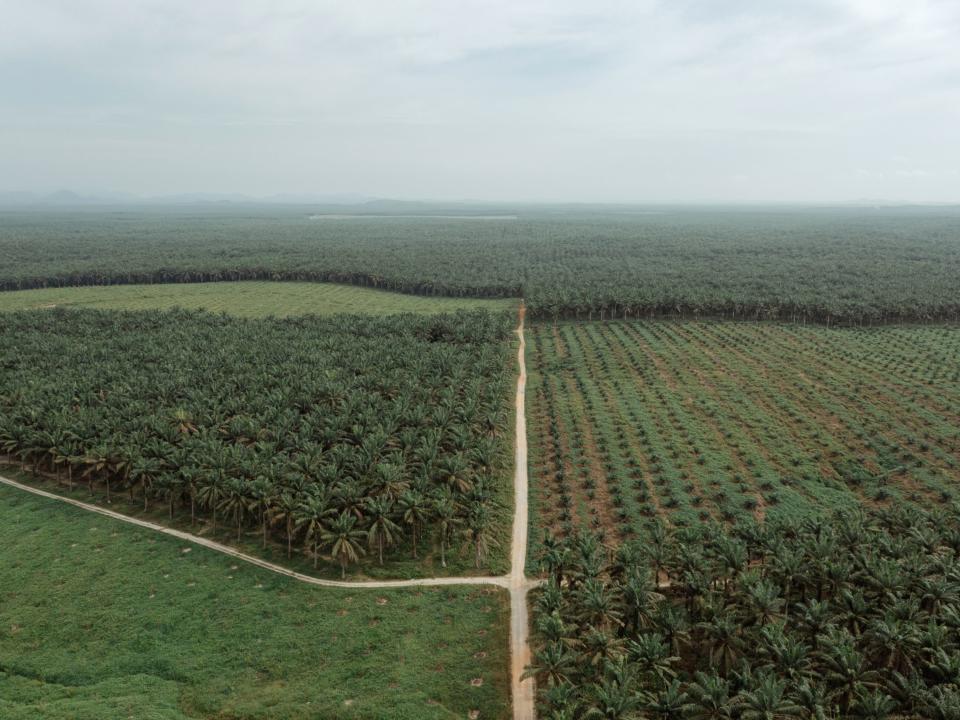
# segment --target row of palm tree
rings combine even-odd
[[[575,212],[525,208],[517,220],[478,223],[447,218],[312,221],[302,208],[276,214],[180,213],[33,213],[8,218],[0,232],[0,290],[87,285],[265,280],[301,280],[348,283],[416,294],[487,297],[524,297],[531,318],[606,319],[656,316],[717,317],[853,324],[960,319],[960,265],[955,211],[938,209],[921,216],[912,211],[811,213],[673,212],[647,217],[616,212]]]
[[[535,649],[528,673],[536,678],[541,717],[553,720],[577,718],[743,720],[916,717],[960,718],[960,508],[930,512],[912,507],[762,523],[746,520],[731,528],[711,524],[697,528],[671,529],[653,523],[645,535],[613,550],[588,533],[561,540],[547,536],[539,563],[548,580],[535,599]]]
[[[82,482],[114,504],[119,493],[147,511],[161,502],[170,516],[189,514],[191,526],[203,521],[213,533],[231,526],[238,541],[255,534],[262,545],[281,543],[289,556],[299,550],[317,566],[322,558],[338,564],[342,574],[368,552],[382,565],[392,553],[407,552],[418,559],[426,546],[435,547],[445,568],[450,550],[465,545],[478,568],[487,562],[495,528],[505,513],[496,497],[506,458],[503,436],[510,417],[508,399],[512,373],[509,345],[511,318],[480,312],[428,318],[412,316],[248,321],[180,311],[136,313],[72,311],[12,314],[0,359],[6,370],[0,380],[0,449],[28,472],[47,473],[69,488]]]

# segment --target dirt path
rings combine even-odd
[[[525,308],[521,305],[517,333],[519,340],[518,360],[519,372],[515,399],[516,417],[514,493],[515,507],[511,543],[511,572],[503,576],[444,577],[403,580],[339,581],[316,578],[261,559],[220,543],[159,524],[135,518],[98,506],[53,493],[1,476],[0,483],[39,496],[58,501],[123,522],[151,530],[222,553],[278,574],[315,586],[355,589],[380,589],[433,586],[472,585],[493,585],[507,589],[510,593],[511,619],[510,635],[513,712],[513,720],[535,720],[535,688],[533,679],[522,679],[522,675],[531,658],[527,598],[527,592],[539,584],[537,580],[528,580],[525,574],[528,528],[528,493],[527,444],[525,414],[525,385],[526,381],[524,325]]]
[[[265,569],[312,585],[343,588],[395,588],[427,586],[486,584],[509,588],[509,576],[451,577],[402,580],[364,581],[341,581],[322,579],[306,575],[242,552],[229,546],[204,538],[154,523],[135,518],[101,507],[49,492],[0,476],[0,483],[40,496],[59,501],[130,524],[162,533],[236,558]]]
[[[515,501],[511,553],[511,571],[509,576],[509,586],[511,605],[511,648],[513,715],[514,720],[531,720],[535,719],[534,682],[532,678],[522,679],[523,672],[530,663],[529,628],[527,593],[532,584],[527,581],[525,572],[528,532],[528,480],[527,443],[525,413],[525,386],[526,382],[524,325],[525,309],[521,304],[517,333],[519,338],[518,362],[519,370],[515,403],[516,409],[515,468],[514,487]]]

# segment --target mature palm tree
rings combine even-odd
[[[771,674],[763,674],[753,678],[754,682],[752,687],[742,689],[734,700],[734,707],[739,717],[745,720],[780,720],[784,718],[796,717],[802,713],[802,709],[786,695],[786,684]]]
[[[321,540],[324,545],[330,548],[331,557],[338,562],[341,568],[341,579],[345,578],[346,567],[351,563],[357,562],[364,551],[362,542],[366,534],[363,530],[356,528],[357,520],[356,516],[347,512],[342,512],[341,514],[330,520],[326,529],[322,532]]]
[[[745,593],[747,620],[751,623],[761,627],[779,618],[785,601],[779,596],[779,590],[774,583],[765,579],[760,579],[755,582],[751,582],[746,588]]]
[[[922,716],[931,720],[955,720],[960,717],[960,690],[953,686],[938,685],[925,693],[922,703]]]
[[[858,695],[851,710],[851,716],[865,720],[885,720],[897,710],[897,703],[887,694],[875,690],[867,692],[862,691]]]
[[[184,488],[184,484],[181,476],[178,473],[166,471],[158,475],[154,484],[160,496],[165,499],[168,505],[168,516],[172,521],[174,514],[174,510],[176,502],[181,496]]]
[[[884,678],[883,688],[895,701],[904,713],[910,715],[918,715],[927,691],[927,686],[924,678],[918,674],[906,676],[894,671]]]
[[[741,626],[730,610],[722,610],[708,620],[699,623],[697,627],[707,645],[709,658],[712,666],[717,668],[722,676],[726,677],[729,670],[739,657],[742,645],[741,634]]]
[[[596,627],[588,626],[582,630],[581,641],[582,655],[588,662],[593,675],[598,675],[608,662],[619,659],[623,653],[624,647],[624,641],[617,637]]]
[[[433,515],[441,551],[441,566],[446,568],[446,548],[460,523],[457,507],[450,492],[439,492],[435,497],[433,503]]]
[[[841,619],[845,621],[846,627],[854,636],[859,636],[867,622],[868,616],[871,611],[871,605],[860,590],[843,589],[835,598],[837,609]]]
[[[310,544],[313,557],[313,567],[318,568],[319,547],[326,523],[330,518],[336,514],[331,501],[331,495],[324,489],[306,493],[298,502],[293,512],[295,525],[298,529],[305,528],[305,535],[304,539],[305,547]]]
[[[848,712],[852,702],[856,695],[866,689],[875,686],[878,673],[871,669],[865,657],[850,640],[832,641],[823,647],[820,656],[823,679],[830,688],[829,698],[838,704],[843,713]]]
[[[429,505],[423,493],[416,490],[407,490],[399,497],[397,507],[404,524],[411,528],[412,554],[414,560],[418,557],[417,553],[418,541],[423,528],[429,517]]]
[[[678,720],[683,717],[684,709],[688,704],[689,697],[678,680],[674,680],[666,686],[650,696],[644,704],[645,709],[655,716],[667,720]]]
[[[217,523],[217,511],[224,497],[225,483],[225,478],[218,472],[214,472],[201,477],[198,483],[197,499],[202,506],[212,511],[212,530],[216,533]]]
[[[911,673],[922,650],[920,633],[915,623],[898,619],[889,612],[885,617],[875,620],[871,623],[867,632],[868,643],[872,650],[879,655],[885,655],[884,666],[888,671],[892,670],[905,674]]]
[[[829,603],[812,599],[796,606],[795,616],[808,641],[815,650],[818,646],[819,638],[833,621],[833,613]]]
[[[657,604],[664,600],[664,596],[658,592],[651,570],[642,567],[632,566],[627,569],[623,584],[623,597],[627,627],[630,632],[636,633],[651,626],[653,613]]]
[[[566,623],[559,612],[555,611],[548,614],[540,614],[535,621],[537,632],[546,642],[562,642],[569,647],[575,647],[580,644],[575,635],[578,627],[572,623]]]
[[[532,657],[532,663],[524,672],[524,678],[535,677],[538,686],[547,687],[553,687],[559,684],[569,683],[577,671],[577,656],[562,642],[556,641],[547,643],[533,652]]]
[[[544,716],[549,720],[573,720],[581,715],[580,709],[581,705],[578,689],[569,682],[563,682],[541,688],[541,694],[546,713],[541,712],[540,716]]]
[[[944,606],[954,604],[960,601],[960,583],[955,579],[949,578],[936,577],[932,578],[922,578],[921,583],[921,598],[926,611],[936,618]]]
[[[357,480],[348,477],[336,485],[335,492],[336,503],[340,512],[348,512],[354,515],[360,521],[364,516],[366,499],[366,495],[362,486]]]
[[[540,563],[546,571],[559,585],[563,580],[565,569],[570,561],[570,551],[566,544],[556,542],[549,533],[545,533],[545,537],[543,543],[543,551],[541,554]]]
[[[83,462],[86,466],[83,476],[87,478],[89,491],[93,496],[93,483],[95,478],[100,477],[104,480],[107,493],[107,503],[111,503],[110,465],[109,450],[102,443],[90,448],[84,456]]]
[[[577,590],[576,603],[582,610],[582,619],[584,624],[591,625],[605,631],[620,625],[622,615],[618,609],[618,601],[610,587],[599,579],[587,579]]]
[[[491,534],[492,524],[490,517],[489,506],[487,502],[471,502],[465,523],[468,539],[474,550],[475,567],[480,568],[487,558],[491,546],[496,542],[496,538]]]
[[[249,486],[249,494],[253,504],[253,508],[257,515],[257,521],[260,526],[262,539],[262,548],[266,550],[267,544],[267,533],[269,516],[268,511],[271,498],[275,495],[275,487],[270,477],[263,475],[258,475]]]
[[[242,478],[232,477],[224,481],[218,507],[234,519],[236,526],[236,542],[240,542],[243,522],[249,508],[249,494],[248,481]]]
[[[831,708],[826,688],[822,683],[809,680],[804,680],[796,686],[793,695],[794,701],[800,709],[800,716],[806,720],[827,720],[828,712]]]
[[[297,525],[297,515],[300,505],[300,498],[291,492],[282,491],[273,498],[269,505],[268,516],[272,524],[280,524],[284,526],[287,543],[287,557],[292,558],[293,540]]]
[[[372,485],[371,489],[374,494],[386,496],[392,502],[396,502],[401,495],[407,490],[409,484],[405,477],[402,459],[396,462],[382,462],[377,464],[374,469]]]
[[[729,682],[716,674],[710,673],[697,672],[694,677],[694,681],[687,686],[687,702],[682,709],[683,716],[691,720],[730,720],[733,716],[733,704],[731,699]]]
[[[654,632],[641,635],[635,640],[627,639],[626,644],[627,655],[631,662],[635,664],[640,675],[648,682],[657,686],[665,686],[677,676],[676,664],[681,660],[678,656],[671,655],[669,644],[660,633]]]
[[[400,527],[393,521],[394,509],[393,503],[387,494],[371,498],[368,498],[366,503],[367,517],[370,524],[367,534],[368,547],[372,549],[376,545],[378,552],[378,563],[383,566],[383,552],[385,547],[389,547],[396,543],[400,533]]]
[[[949,651],[941,649],[934,652],[926,664],[925,674],[938,683],[955,685],[960,688],[960,654],[955,650]]]
[[[469,463],[462,452],[457,452],[441,458],[438,463],[438,467],[441,477],[442,483],[455,494],[466,494],[473,486]]]
[[[809,647],[793,636],[781,633],[779,638],[764,647],[764,653],[768,660],[769,667],[790,681],[796,683],[813,673],[813,664]],[[766,628],[775,627],[771,625]]]
[[[163,471],[163,465],[158,459],[154,458],[139,456],[132,463],[130,472],[130,476],[133,481],[139,483],[141,490],[144,505],[143,510],[147,512],[151,489],[160,473]]]
[[[614,681],[603,678],[599,682],[592,685],[588,691],[589,699],[589,705],[583,717],[587,718],[598,718],[602,720],[639,720],[640,716],[639,710],[644,706],[644,696],[629,686],[624,686]]]

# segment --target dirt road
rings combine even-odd
[[[521,679],[526,666],[530,664],[529,627],[527,593],[532,584],[527,581],[525,571],[528,530],[528,477],[527,442],[525,416],[525,385],[526,381],[524,325],[525,308],[521,305],[517,332],[519,339],[518,361],[519,371],[515,404],[516,410],[515,465],[514,487],[515,505],[511,551],[511,571],[509,577],[509,587],[511,603],[511,645],[513,716],[514,720],[531,720],[535,719],[534,679]]]

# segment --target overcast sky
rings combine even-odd
[[[0,0],[0,190],[119,192],[363,193],[379,197],[541,201],[844,201],[866,198],[924,201],[960,201],[960,2],[956,0],[672,0],[666,1],[368,0]]]

